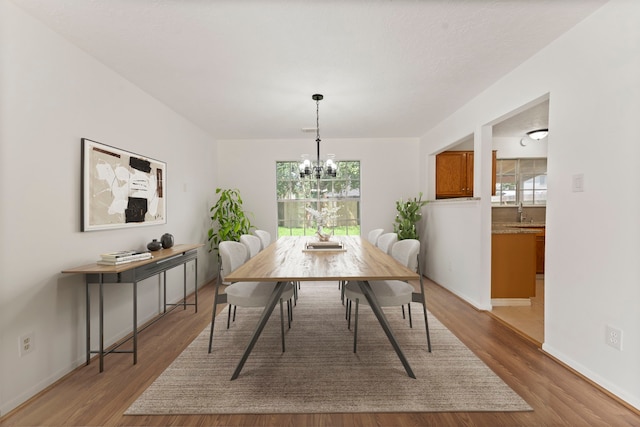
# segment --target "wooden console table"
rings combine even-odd
[[[153,258],[145,260],[132,262],[116,266],[100,265],[96,263],[65,270],[61,273],[85,274],[86,308],[86,365],[90,363],[91,354],[99,354],[100,373],[104,370],[104,355],[111,353],[133,353],[133,364],[137,364],[137,334],[180,305],[186,310],[187,305],[193,305],[197,313],[197,249],[204,244],[179,244],[167,249],[163,249],[153,252]],[[113,284],[116,283],[133,283],[133,320],[132,335],[128,337],[111,347],[107,352],[104,348],[104,305],[103,290],[104,284]],[[142,329],[138,329],[137,320],[137,286],[138,282],[161,273],[163,274],[164,312]],[[182,301],[169,305],[166,300],[166,271],[180,265],[184,265],[183,294]],[[99,350],[91,350],[91,331],[90,327],[91,311],[89,286],[92,282],[99,285]],[[186,285],[187,265],[190,261],[195,261],[195,303],[187,303]],[[129,340],[133,340],[133,348],[129,350],[116,350],[123,344]]]

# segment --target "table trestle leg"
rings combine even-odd
[[[379,304],[375,295],[371,289],[370,284],[366,281],[358,281],[359,287],[366,298],[372,310],[401,361],[409,377],[416,378],[416,377],[412,370],[393,333],[386,317]]]
[[[282,293],[289,282],[278,282],[272,293],[269,300],[262,313],[255,330],[246,348],[244,353],[233,374],[230,380],[234,380],[237,378],[257,341],[276,305],[280,301]]]

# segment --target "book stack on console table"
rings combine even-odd
[[[119,265],[131,262],[144,260],[149,259],[153,257],[150,252],[140,252],[132,250],[130,251],[122,251],[112,252],[101,254],[101,259],[97,263],[101,265]]]

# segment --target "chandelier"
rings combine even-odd
[[[316,138],[317,154],[316,161],[312,162],[308,157],[308,155],[302,155],[303,160],[299,166],[300,178],[311,177],[319,180],[323,175],[330,177],[336,177],[337,170],[337,166],[333,159],[333,155],[328,155],[326,161],[321,161],[320,154],[320,141],[321,143],[319,127],[319,103],[323,98],[323,94],[312,94],[312,99],[316,101]]]

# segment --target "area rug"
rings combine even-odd
[[[501,411],[531,411],[531,407],[480,360],[429,312],[428,316],[432,342],[432,353],[427,352],[426,337],[421,305],[413,303],[413,329],[398,307],[385,308],[385,313],[404,352],[417,378],[409,378],[369,307],[361,305],[357,353],[353,354],[353,329],[348,329],[337,283],[303,282],[293,314],[294,318],[291,329],[286,329],[286,352],[281,352],[280,315],[277,306],[237,380],[230,379],[254,329],[261,309],[238,308],[236,320],[226,329],[227,309],[222,311],[215,321],[213,352],[208,354],[209,327],[205,329],[126,411],[126,415],[300,413]]]

